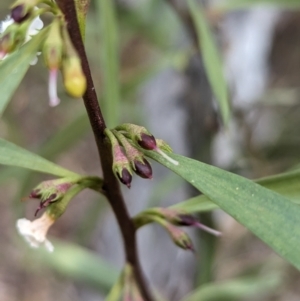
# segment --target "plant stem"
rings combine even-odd
[[[99,154],[103,172],[104,184],[103,189],[116,217],[122,234],[125,251],[126,261],[132,265],[136,281],[143,297],[145,301],[152,301],[153,299],[144,278],[139,262],[136,241],[136,229],[128,213],[120,188],[119,184],[112,171],[112,157],[110,144],[106,142],[104,133],[106,126],[98,101],[91,74],[90,69],[81,35],[77,18],[74,0],[59,0],[58,3],[65,16],[68,30],[71,40],[81,59],[83,71],[87,80],[87,89],[83,97],[84,102],[91,126],[93,131]]]

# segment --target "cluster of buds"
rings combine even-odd
[[[18,0],[11,6],[11,15],[4,21],[0,24],[0,60],[4,59],[11,53],[15,51],[43,28],[43,23],[39,17],[45,13],[51,13],[54,17],[51,23],[46,30],[48,30],[47,35],[43,45],[42,50],[46,66],[49,70],[49,102],[50,106],[54,106],[58,105],[60,101],[57,95],[57,80],[58,70],[62,71],[64,85],[67,92],[73,97],[82,97],[86,90],[86,79],[81,66],[81,61],[70,39],[66,26],[66,22],[62,13],[55,1],[41,0]],[[37,7],[42,4],[42,8]]]
[[[79,177],[73,177],[71,178],[66,178],[44,181],[34,188],[26,199],[39,199],[40,203],[35,213],[35,217],[41,209],[46,208],[46,209],[42,216],[33,221],[23,218],[18,220],[16,225],[19,232],[29,244],[31,247],[36,248],[43,246],[50,252],[52,252],[54,248],[50,241],[46,238],[48,230],[52,225],[65,211],[71,199],[83,189],[90,186],[90,182],[84,182],[85,178]]]
[[[145,155],[142,151],[142,149],[156,151],[164,156],[174,164],[179,164],[164,153],[161,148],[170,153],[173,150],[162,140],[156,140],[152,134],[143,127],[132,124],[123,124],[112,130],[105,129],[105,133],[112,146],[113,164],[112,169],[117,178],[125,185],[130,188],[132,180],[132,175],[134,171],[139,176],[146,179],[152,179],[152,169],[150,163],[146,160]]]
[[[185,250],[194,250],[192,242],[190,238],[187,233],[178,227],[182,226],[195,227],[205,231],[213,235],[217,236],[221,236],[221,233],[202,224],[198,221],[196,217],[181,209],[171,208],[162,208],[158,207],[145,210],[134,218],[134,222],[137,228],[153,222],[157,223],[166,229],[174,243],[181,248]]]

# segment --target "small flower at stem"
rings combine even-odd
[[[18,231],[33,248],[37,248],[44,245],[48,251],[52,252],[54,248],[50,241],[46,239],[46,237],[48,230],[52,225],[65,211],[70,201],[79,193],[86,188],[88,183],[83,181],[85,178],[78,177],[70,187],[71,182],[66,182],[66,179],[53,180],[52,183],[55,182],[54,191],[56,189],[57,193],[52,193],[47,199],[42,197],[53,191],[53,185],[51,185],[51,181],[46,181],[39,185],[40,192],[36,189],[32,191],[31,195],[36,197],[41,195],[42,201],[41,206],[47,208],[43,215],[39,218],[33,221],[32,222],[24,218],[18,220],[16,224]],[[60,192],[60,196],[56,194]],[[42,190],[44,186],[45,191]]]
[[[46,213],[44,213],[41,217],[31,222],[31,221],[24,218],[17,220],[16,226],[19,233],[29,244],[33,248],[37,248],[43,246],[47,249],[48,252],[53,252],[54,248],[52,244],[46,237],[47,233],[49,229],[55,221],[55,220]]]

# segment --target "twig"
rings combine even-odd
[[[148,286],[145,281],[140,265],[137,253],[136,238],[136,230],[126,208],[119,184],[112,171],[112,157],[109,143],[105,142],[104,132],[106,125],[99,105],[92,78],[88,61],[79,28],[74,0],[59,0],[58,3],[65,16],[68,26],[68,30],[72,41],[81,59],[83,71],[87,80],[87,89],[83,97],[85,106],[87,111],[90,122],[95,138],[99,154],[103,172],[104,183],[103,188],[105,190],[107,198],[112,208],[118,222],[122,234],[126,257],[126,260],[132,265],[134,272],[136,281],[143,297],[145,301],[154,301],[149,291]]]

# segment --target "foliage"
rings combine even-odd
[[[190,240],[178,226],[193,226],[195,221],[191,214],[200,213],[221,209],[240,223],[296,268],[300,270],[300,255],[299,250],[300,230],[297,226],[300,222],[300,174],[299,169],[253,181],[213,166],[182,156],[173,154],[171,148],[163,141],[156,139],[146,128],[130,124],[119,125],[121,112],[132,114],[134,104],[128,100],[125,106],[120,100],[129,98],[143,83],[163,69],[171,66],[180,70],[184,69],[193,51],[184,49],[174,50],[168,43],[172,44],[172,36],[169,41],[162,39],[160,35],[167,21],[161,20],[151,28],[151,14],[138,12],[138,18],[125,10],[119,22],[117,5],[113,2],[97,0],[95,4],[96,10],[95,15],[100,21],[101,74],[103,78],[103,91],[100,104],[109,127],[115,127],[111,131],[105,130],[106,137],[103,141],[110,141],[113,161],[112,167],[116,178],[129,187],[134,173],[144,178],[152,178],[152,170],[146,158],[151,158],[181,177],[201,192],[201,195],[167,208],[172,212],[177,212],[174,216],[154,213],[149,209],[140,213],[142,226],[153,221],[165,228],[176,245],[184,249],[193,250]],[[53,175],[66,180],[81,179],[70,184],[91,189],[106,196],[99,177],[82,176],[48,160],[56,160],[58,155],[69,151],[88,131],[88,124],[85,113],[80,112],[77,116],[73,115],[68,125],[61,129],[39,149],[38,155],[7,140],[0,138],[0,164],[14,167],[14,169],[3,169],[0,179],[2,184],[15,174],[23,186],[20,191],[32,188],[32,171]],[[67,277],[82,281],[105,293],[117,282],[117,293],[110,294],[109,300],[118,300],[121,290],[129,286],[131,290],[131,297],[138,299],[142,293],[138,289],[132,272],[126,275],[126,266],[118,280],[117,269],[87,249],[57,240],[55,255],[50,255],[43,251],[37,253],[37,259]],[[203,59],[210,85],[218,103],[219,111],[225,125],[230,121],[231,115],[227,87],[223,74],[222,60],[204,8],[194,0],[188,0],[188,10],[198,39],[197,47]],[[52,23],[23,45],[15,49],[7,51],[8,56],[0,64],[0,115],[4,112],[30,66],[30,62],[42,48],[48,36]],[[270,279],[271,272],[263,277],[259,276],[243,277],[222,283],[211,283],[199,287],[182,301],[205,300],[237,300],[274,289],[281,281],[280,275],[276,274]],[[55,18],[60,19],[61,40],[65,43],[62,55],[56,58],[59,62],[55,69],[62,69],[65,89],[71,96],[85,96],[86,86],[86,76],[81,69],[80,56],[68,33],[60,8],[52,1],[50,7]],[[147,62],[143,68],[137,68],[133,77],[127,82],[122,81],[121,72],[120,45],[122,41],[119,32],[124,24],[128,35],[139,31],[161,53],[158,60]],[[59,211],[68,193],[57,202],[51,202],[51,194],[42,199],[37,191],[32,190],[31,197],[41,199],[41,208],[47,207],[46,212],[56,220],[66,208]],[[225,6],[215,8],[224,12],[250,6],[254,3],[267,3],[271,1],[229,1]],[[76,1],[81,33],[84,37],[86,9],[89,1]],[[287,7],[299,7],[299,1],[276,1],[271,3]],[[174,21],[174,15],[169,15],[170,7],[162,3],[161,10],[166,10],[169,22],[178,26],[179,20]],[[46,58],[46,64],[51,73],[53,67],[53,56]],[[91,61],[98,61],[98,53],[91,55]],[[97,208],[94,221],[89,228],[93,228],[98,216]],[[3,43],[6,31],[0,40],[0,50]],[[19,168],[29,169],[22,173]],[[73,103],[67,103],[67,107],[72,107]],[[53,44],[56,51],[59,44]],[[183,218],[189,218],[190,224]]]

